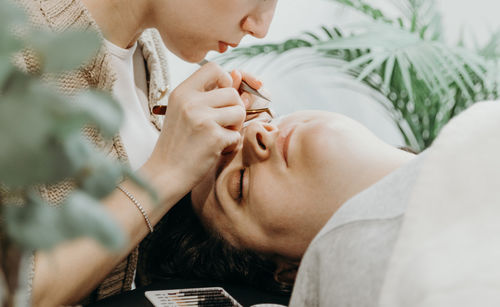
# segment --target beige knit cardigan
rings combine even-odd
[[[80,0],[17,0],[25,10],[32,23],[35,27],[48,28],[55,32],[60,32],[71,28],[92,29],[96,31],[102,36],[96,23]],[[138,48],[142,49],[146,64],[149,90],[149,105],[150,111],[155,104],[166,104],[169,89],[166,56],[167,51],[157,31],[153,29],[149,29],[142,34],[138,41]],[[75,72],[65,74],[57,79],[57,85],[63,93],[71,95],[83,89],[95,88],[111,92],[115,80],[115,76],[110,65],[110,54],[104,48],[89,64]],[[84,302],[87,303],[107,297],[130,289],[133,279],[138,257],[138,250],[136,247],[131,254],[113,270],[110,274]],[[112,157],[128,165],[128,158],[121,140],[117,134],[111,141],[105,141],[95,129],[89,128],[85,130],[85,135],[102,150]],[[54,186],[41,188],[42,195],[51,203],[58,204],[66,197],[73,187],[71,182],[64,182]],[[21,64],[26,71],[31,72],[36,71],[38,65],[35,58],[28,54],[26,54]],[[150,119],[157,129],[161,129],[161,120],[158,116],[150,114]]]

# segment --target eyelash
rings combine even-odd
[[[246,169],[244,168],[240,170],[239,184],[239,188],[238,199],[241,200],[243,196],[243,180],[244,174]]]

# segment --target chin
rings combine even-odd
[[[192,63],[198,63],[202,61],[206,56],[208,52],[204,51],[199,51],[201,52],[194,52],[196,53],[191,52],[187,53],[179,52],[180,53],[175,53],[178,57],[187,62]]]

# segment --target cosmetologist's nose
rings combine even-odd
[[[267,34],[272,20],[274,15],[274,8],[272,8],[260,13],[251,14],[245,17],[241,22],[241,29],[245,32],[259,39],[264,38]]]
[[[267,160],[271,154],[271,148],[276,138],[277,133],[277,129],[274,125],[260,121],[255,121],[248,125],[245,129],[243,141],[243,160],[246,165]]]

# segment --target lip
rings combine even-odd
[[[229,46],[233,48],[237,47],[238,45],[239,44],[235,44],[224,42],[225,41],[220,41],[218,42],[219,46],[219,52],[222,53],[226,52]]]
[[[218,43],[218,47],[219,48],[218,50],[220,54],[221,52],[221,54],[227,51],[229,45],[223,42],[219,41]]]
[[[282,154],[284,160],[288,168],[288,151],[290,140],[292,135],[295,130],[296,125],[294,125],[281,129],[277,142],[278,147],[280,150]]]

